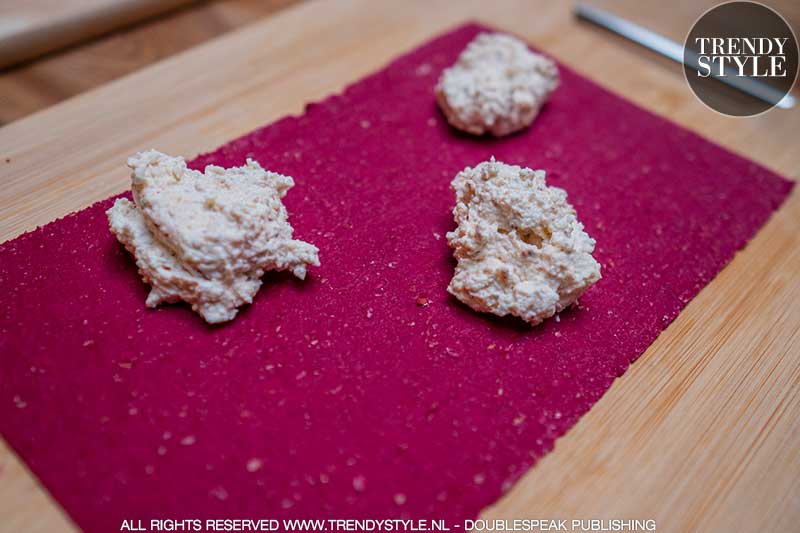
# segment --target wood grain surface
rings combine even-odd
[[[0,71],[0,125],[6,124],[130,73],[237,28],[256,21],[296,2],[298,0],[220,0],[215,2],[195,2],[181,9],[174,9],[158,17],[128,26],[111,34],[52,52],[33,61]],[[74,13],[77,3],[81,10],[89,10],[92,4],[106,4],[113,0],[89,0],[85,2],[66,2],[62,0],[35,0],[32,4],[27,0],[0,0],[0,35],[4,19],[6,25],[14,25],[13,19],[20,16],[19,5],[22,5],[23,18],[31,18],[37,25],[45,24],[40,19],[46,16],[50,19],[63,17],[63,10],[70,6]],[[53,4],[55,9],[49,13],[35,8],[43,4]]]
[[[21,2],[14,0],[6,0],[0,4],[0,68],[37,57],[42,54],[101,34],[111,30],[155,15],[187,3],[192,0],[83,0],[79,2],[58,0],[28,0]]]
[[[305,102],[321,98],[385,64],[390,58],[469,18],[525,35],[531,42],[602,85],[647,108],[791,178],[798,179],[800,109],[775,110],[755,118],[733,119],[708,110],[689,92],[680,69],[598,29],[573,20],[567,4],[527,0],[459,2],[456,10],[448,2],[376,2],[354,1],[305,3],[0,129],[0,239],[6,239],[125,189],[129,181],[123,162],[129,153],[149,146],[191,157],[288,113],[299,113]],[[800,240],[800,195],[796,191],[750,245],[708,286],[575,427],[497,503],[482,514],[486,518],[654,518],[660,531],[792,531],[800,524]],[[56,531],[74,528],[8,450],[0,452],[0,531]]]

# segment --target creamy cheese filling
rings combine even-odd
[[[530,125],[553,90],[558,86],[559,80],[558,70],[554,62],[539,54],[532,53],[523,42],[509,35],[481,33],[467,46],[453,66],[444,70],[437,84],[435,91],[437,100],[449,123],[456,128],[477,135],[489,133],[495,136],[503,136],[522,129]]]
[[[499,315],[515,315],[532,324],[538,323],[577,301],[587,288],[600,279],[600,265],[593,257],[595,242],[584,230],[563,189],[546,186],[545,172],[506,164],[492,160],[462,171],[453,180],[451,186],[457,197],[453,212],[457,228],[446,236],[458,263],[448,288],[449,292],[474,309]]]
[[[107,213],[112,231],[134,256],[144,281],[152,286],[146,303],[150,308],[165,302],[185,301],[209,323],[225,322],[234,318],[240,305],[250,303],[261,284],[261,276],[268,270],[288,270],[301,279],[305,278],[307,265],[319,265],[318,248],[306,242],[292,239],[293,231],[282,199],[294,183],[292,178],[264,170],[257,162],[250,160],[242,167],[227,169],[210,165],[202,173],[188,168],[183,158],[170,156],[152,150],[135,154],[127,162],[132,171],[132,190],[135,203],[119,198]]]

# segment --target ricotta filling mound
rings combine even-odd
[[[456,195],[456,204],[453,212],[457,228],[446,235],[458,264],[447,290],[465,304],[478,311],[519,317],[533,325],[537,324],[576,302],[586,289],[601,278],[599,263],[591,256],[596,243],[584,230],[563,189],[546,186],[545,172],[497,162],[493,158],[472,168],[466,168],[453,179],[451,186]]]
[[[525,43],[509,35],[481,33],[466,48],[453,66],[444,70],[437,84],[435,91],[437,100],[449,123],[456,128],[477,135],[488,133],[499,137],[518,131],[530,125],[549,96],[559,83],[558,69],[554,62],[542,55],[531,52]]]
[[[145,304],[150,307],[184,300],[210,324],[234,319],[240,306],[251,302],[261,285],[261,276],[268,270],[288,270],[301,279],[305,278],[307,265],[319,266],[318,249],[310,243],[292,239],[293,231],[282,199],[294,183],[292,178],[264,170],[257,162],[250,160],[242,167],[226,169],[210,165],[202,172],[189,169],[183,159],[152,150],[138,153],[129,158],[128,165],[132,170],[132,192],[135,203],[119,198],[107,212],[111,230],[134,257],[142,278],[152,287]]]

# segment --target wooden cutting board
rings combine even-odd
[[[800,129],[800,109],[771,112],[755,118],[733,119],[711,112],[692,96],[678,68],[594,28],[574,21],[565,4],[529,0],[448,4],[419,1],[384,3],[352,0],[335,4],[312,1],[0,129],[0,239],[4,240],[127,188],[129,179],[123,163],[129,153],[150,147],[191,157],[288,113],[299,113],[305,102],[316,100],[379,68],[397,54],[465,20],[474,19],[526,36],[531,42],[606,87],[788,177],[797,179],[800,157],[795,143]],[[800,522],[800,237],[800,197],[796,191],[756,238],[693,302],[576,426],[505,497],[483,513],[486,518],[655,518],[660,531],[790,530]],[[52,531],[74,528],[9,450],[0,450],[0,530]]]

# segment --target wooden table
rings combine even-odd
[[[705,108],[689,91],[679,68],[596,28],[574,21],[566,4],[527,0],[459,2],[457,10],[445,2],[389,2],[351,1],[305,3],[0,129],[0,214],[0,239],[6,239],[127,188],[129,180],[123,162],[129,153],[149,146],[191,157],[286,114],[300,112],[304,102],[319,99],[385,64],[393,56],[466,19],[476,19],[527,36],[530,41],[609,89],[792,178],[798,179],[800,108],[746,119],[727,118]],[[579,423],[506,496],[482,514],[487,518],[656,518],[659,531],[790,531],[800,523],[800,240],[800,195],[796,192],[750,244],[689,306]],[[74,527],[8,450],[0,452],[0,531],[57,531]],[[656,19],[678,9],[671,5],[650,13]]]
[[[0,125],[6,124],[104,84],[234,29],[253,22],[297,2],[299,0],[218,0],[213,2],[196,0],[188,5],[97,38],[87,40],[9,69],[0,70]],[[62,38],[78,32],[76,20],[89,19],[83,32],[90,32],[110,17],[107,6],[115,3],[134,4],[161,2],[157,0],[0,0],[0,45],[7,39],[11,39],[14,27],[24,23],[30,36],[17,39],[39,41],[42,48],[48,40],[40,36],[46,26],[63,27],[58,32]],[[138,14],[136,10],[122,6],[133,13],[117,13],[116,18],[129,19]],[[168,0],[172,4],[181,0]]]

